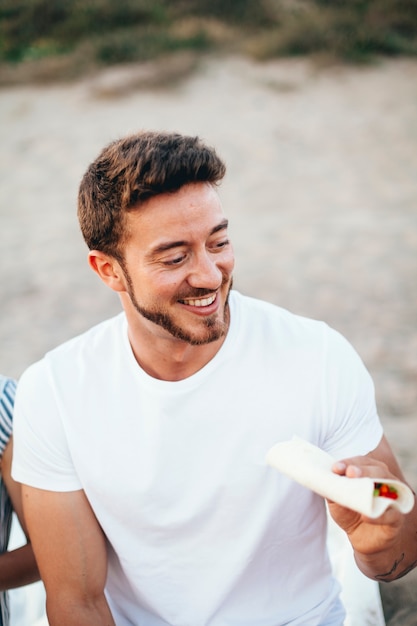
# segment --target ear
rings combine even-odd
[[[109,255],[97,250],[90,250],[88,257],[88,261],[90,266],[97,274],[106,285],[116,292],[126,291],[126,285],[123,271],[117,260]]]

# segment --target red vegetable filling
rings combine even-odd
[[[384,483],[374,483],[374,497],[383,497],[395,500],[399,497],[397,489]]]

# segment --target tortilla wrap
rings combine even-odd
[[[336,459],[323,450],[312,444],[295,436],[292,440],[275,444],[268,452],[266,456],[266,463],[292,479],[323,497],[364,515],[370,518],[376,518],[383,514],[389,506],[395,507],[404,514],[410,512],[414,505],[414,495],[410,488],[401,481],[382,478],[374,478],[366,477],[350,478],[336,474],[331,469]],[[398,498],[394,500],[383,496],[374,496],[374,483],[383,483],[395,488],[398,494]]]

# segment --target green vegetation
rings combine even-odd
[[[2,0],[0,7],[0,70],[29,66],[34,77],[38,68],[49,62],[49,72],[43,74],[51,79],[75,77],[101,66],[154,59],[177,51],[186,50],[198,53],[208,51],[232,51],[247,54],[259,60],[288,55],[324,55],[347,62],[366,62],[378,55],[417,55],[417,0]]]
[[[307,2],[289,2],[286,10],[281,9],[280,21],[257,39],[252,53],[259,58],[269,58],[273,56],[284,55],[327,54],[343,61],[356,62],[366,62],[378,55],[417,55],[417,4],[415,0],[311,0]]]

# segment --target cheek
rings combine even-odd
[[[229,274],[233,271],[235,263],[235,260],[233,248],[230,248],[227,255],[225,255],[225,257],[222,261],[222,265]]]
[[[164,279],[153,283],[156,294],[165,297],[171,297],[176,294],[177,294],[184,282],[183,277],[177,276],[172,276],[168,277],[164,277]]]

